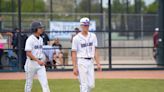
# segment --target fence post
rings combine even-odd
[[[158,65],[163,65],[164,67],[164,41],[163,43],[164,39],[164,1],[163,0],[159,0],[159,20],[158,18],[159,22],[159,48],[156,50],[158,50],[157,61]]]
[[[21,50],[23,49],[21,45],[21,0],[18,0],[18,25],[19,29],[18,38],[18,55],[19,67],[19,71],[23,70],[22,69],[22,59],[21,54],[22,56],[22,51]]]
[[[2,31],[2,19],[1,14],[2,10],[1,7],[2,0],[0,0],[0,31]]]
[[[16,25],[15,20],[15,2],[16,1],[12,0],[12,26],[13,30],[16,26],[15,23]]]
[[[53,0],[50,0],[50,19],[52,22],[53,18]]]
[[[101,13],[100,18],[100,30],[103,30],[104,32],[103,27],[103,1],[101,0],[100,5],[101,6],[100,9],[100,15]]]
[[[111,43],[112,39],[111,34],[112,34],[111,21],[111,0],[108,0],[108,23],[109,27],[108,34],[109,39],[108,37],[109,41],[108,44],[109,42],[109,49],[108,47],[109,53],[109,69],[112,69],[112,49],[111,45],[112,47]]]

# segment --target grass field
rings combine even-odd
[[[164,92],[164,80],[159,80],[151,79],[153,80],[147,79],[113,79],[97,79],[96,82],[96,88],[91,92]],[[71,80],[67,79],[65,80],[62,79],[58,80],[49,80],[49,84],[51,92],[79,92],[79,84],[77,80]],[[24,92],[24,86],[25,80],[0,80],[0,92]],[[38,81],[39,80],[34,80],[33,85],[33,87],[32,92],[42,92],[41,89],[40,85]]]

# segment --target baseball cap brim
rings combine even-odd
[[[43,25],[39,26],[37,27],[39,28],[45,28],[45,26]]]
[[[81,22],[80,25],[83,26],[89,26],[90,24],[90,22]]]

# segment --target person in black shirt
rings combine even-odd
[[[21,48],[19,48],[19,39],[18,41],[19,38],[18,37],[19,29],[17,28],[16,27],[13,33],[13,36],[12,41],[13,49],[16,49],[15,51],[18,57],[19,53],[19,50],[18,49],[21,49],[21,53],[22,53],[20,57],[22,57],[22,64],[21,65],[23,70],[24,68],[24,67],[26,59],[26,52],[24,50],[26,41],[28,37],[25,33],[21,33],[20,35],[21,43]],[[24,31],[23,29],[22,31]]]
[[[48,45],[50,40],[48,36],[44,31],[42,35],[41,33],[41,37],[43,38],[43,43],[44,45]]]

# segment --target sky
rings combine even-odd
[[[155,1],[156,0],[145,0],[146,4],[147,5],[148,5]],[[108,0],[103,0],[103,6],[106,7],[108,6]],[[134,3],[134,0],[128,0],[133,2],[130,3]]]

